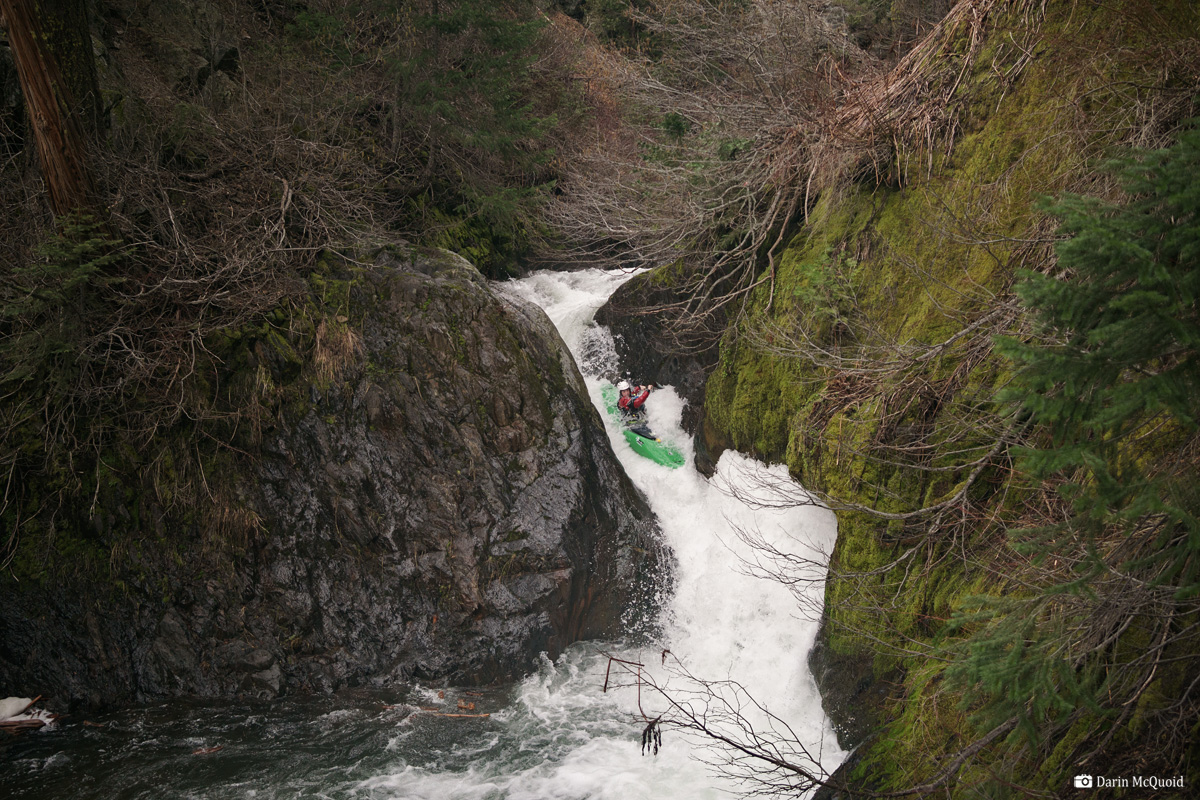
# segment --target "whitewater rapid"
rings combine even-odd
[[[829,510],[811,505],[774,509],[781,496],[804,497],[782,466],[768,466],[731,451],[723,454],[711,481],[694,470],[692,439],[679,427],[684,403],[669,386],[654,393],[647,407],[651,429],[684,450],[688,465],[674,471],[635,454],[603,407],[599,389],[616,376],[654,383],[656,376],[626,375],[616,357],[609,332],[593,323],[595,311],[632,273],[588,270],[576,272],[541,272],[505,287],[544,308],[581,366],[592,400],[606,421],[614,451],[654,511],[675,558],[674,591],[661,599],[661,642],[619,653],[685,694],[695,686],[662,670],[663,650],[692,676],[711,681],[734,680],[775,716],[774,726],[804,746],[830,772],[845,758],[822,708],[817,688],[807,666],[807,656],[815,640],[824,590],[819,578],[796,590],[754,574],[749,565],[765,561],[748,539],[819,565],[825,563],[836,539],[836,519]],[[663,748],[656,757],[642,757],[639,739],[624,729],[590,738],[552,770],[557,781],[526,793],[518,775],[507,779],[507,797],[672,798],[725,797],[737,787],[699,767],[694,759],[721,760],[701,742],[666,733]],[[533,714],[569,713],[563,708],[602,704],[638,720],[643,710],[652,717],[666,708],[661,698],[643,690],[643,709],[638,708],[636,688],[604,696],[596,692],[608,660],[581,654],[605,648],[584,644],[525,683],[520,698]],[[756,726],[770,722],[762,714],[749,714]],[[762,500],[761,504],[742,502],[746,498]]]
[[[824,584],[815,579],[798,596],[779,582],[754,576],[749,564],[763,561],[747,541],[755,539],[781,552],[824,564],[837,536],[834,514],[821,507],[765,508],[738,498],[756,497],[774,506],[782,495],[803,497],[782,466],[769,467],[732,451],[723,454],[711,481],[693,468],[693,440],[680,427],[684,401],[668,386],[655,392],[646,407],[651,429],[683,450],[688,465],[674,471],[635,454],[604,408],[600,389],[618,376],[654,383],[655,376],[624,376],[608,331],[593,324],[594,313],[631,273],[588,270],[574,272],[542,272],[498,287],[543,307],[579,363],[592,400],[605,420],[612,446],[627,473],[649,502],[674,557],[673,584],[660,596],[658,638],[642,644],[584,642],[574,645],[554,663],[544,658],[539,671],[516,686],[511,704],[492,717],[503,730],[487,740],[449,749],[443,761],[404,764],[405,768],[364,781],[356,788],[370,798],[481,800],[698,800],[737,797],[740,783],[718,771],[722,753],[702,737],[667,727],[658,754],[643,754],[640,738],[646,720],[669,710],[666,700],[645,681],[664,686],[676,699],[695,699],[696,684],[680,675],[681,669],[704,681],[737,681],[746,694],[726,695],[733,703],[752,697],[769,710],[769,715],[750,706],[745,715],[760,733],[778,730],[784,753],[805,764],[802,748],[830,773],[845,757],[824,714],[806,659],[817,632]],[[644,665],[640,688],[637,667],[610,666],[608,655]]]

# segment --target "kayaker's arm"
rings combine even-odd
[[[635,410],[640,410],[648,398],[653,387],[653,385],[649,385],[645,387],[640,387],[641,389],[640,393],[633,397],[630,404]]]

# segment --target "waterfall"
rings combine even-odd
[[[288,697],[265,704],[174,702],[112,712],[55,734],[25,736],[7,755],[5,788],[13,797],[242,798],[281,800],[298,796],[379,800],[695,800],[735,797],[742,786],[705,764],[720,766],[723,751],[698,736],[667,726],[658,754],[642,755],[641,736],[647,721],[669,710],[666,696],[680,702],[705,699],[679,669],[714,685],[717,698],[737,702],[760,736],[779,731],[787,757],[802,761],[806,750],[830,773],[843,759],[807,666],[823,596],[821,567],[836,538],[835,517],[825,508],[777,503],[780,497],[804,497],[782,467],[768,466],[732,452],[724,453],[711,480],[692,468],[692,442],[679,425],[684,402],[668,387],[655,392],[647,404],[650,425],[659,435],[676,443],[689,458],[686,466],[672,471],[634,453],[600,406],[600,389],[619,369],[609,333],[591,323],[595,311],[629,274],[594,271],[538,274],[501,286],[543,306],[576,356],[619,459],[654,511],[673,555],[674,579],[657,600],[658,632],[654,641],[579,642],[520,682],[476,691],[441,686],[418,686],[400,696],[363,690],[330,697]],[[752,574],[763,553],[746,543],[754,537],[781,556],[802,556],[814,564],[812,580],[793,589]],[[468,719],[414,712],[424,706],[455,713],[460,703],[474,715]],[[609,673],[609,655],[646,666]]]
[[[680,665],[694,677],[709,681],[734,681],[773,715],[750,715],[757,726],[771,721],[788,738],[794,738],[830,772],[845,757],[821,708],[819,696],[806,659],[815,639],[824,594],[819,573],[796,590],[754,574],[763,552],[747,542],[755,540],[780,553],[824,564],[837,536],[833,512],[815,505],[776,507],[781,496],[805,497],[781,466],[767,466],[739,454],[726,451],[710,481],[692,467],[692,441],[679,426],[684,402],[668,387],[655,392],[645,408],[655,433],[678,444],[687,456],[687,466],[673,471],[634,454],[600,401],[600,386],[620,372],[610,334],[592,322],[596,309],[633,273],[586,270],[577,272],[541,272],[505,287],[544,308],[579,363],[592,398],[607,423],[613,447],[630,477],[648,499],[677,562],[673,592],[661,601],[661,642],[618,653],[646,666],[654,679],[677,687],[683,697],[696,687],[663,671],[663,650],[670,650],[669,663]],[[679,798],[726,795],[733,787],[689,762],[696,757],[719,761],[721,756],[695,738],[673,743],[671,732],[657,758],[645,759],[628,726],[592,738],[553,767],[543,767],[535,781],[547,795],[533,791],[526,796]],[[611,697],[598,695],[608,660],[595,654],[613,649],[586,642],[524,683],[519,697],[524,713],[548,719],[600,705],[634,720],[664,711],[662,699],[644,690],[639,710],[635,675],[623,674],[626,687]],[[522,777],[508,776],[509,797],[524,797]],[[558,791],[541,784],[547,770],[563,783]],[[654,383],[656,376],[633,376]],[[622,775],[630,785],[611,780]]]

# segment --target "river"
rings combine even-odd
[[[646,721],[670,709],[649,682],[662,685],[676,702],[704,702],[707,688],[682,673],[710,682],[718,704],[706,706],[718,725],[722,699],[736,706],[761,737],[779,736],[776,746],[798,762],[809,755],[830,773],[845,758],[825,716],[805,658],[815,639],[822,589],[819,579],[793,589],[751,573],[756,554],[740,531],[780,551],[820,563],[833,546],[837,527],[831,512],[815,506],[776,507],[778,486],[790,486],[785,471],[730,452],[723,455],[711,480],[691,467],[691,440],[678,426],[684,402],[667,387],[655,393],[647,406],[652,429],[684,448],[689,464],[673,471],[634,454],[610,420],[610,437],[618,457],[655,512],[675,558],[674,580],[657,601],[657,631],[652,642],[579,642],[553,663],[544,657],[536,673],[512,685],[477,690],[422,685],[398,692],[350,692],[331,697],[301,697],[254,704],[171,702],[80,719],[0,745],[0,798],[348,798],[410,800],[655,800],[735,797],[745,785],[720,771],[724,753],[695,734],[666,726],[658,754],[642,754],[641,735]],[[578,359],[593,400],[600,409],[600,388],[618,369],[609,333],[591,323],[595,311],[630,274],[589,270],[539,273],[501,287],[543,306]],[[645,665],[641,682],[635,668],[614,667],[605,692],[610,655]],[[458,711],[489,717],[443,717],[418,712],[421,707]]]

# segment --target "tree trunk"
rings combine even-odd
[[[57,62],[62,81],[73,104],[70,108],[80,121],[86,137],[94,138],[101,129],[103,106],[98,84],[97,66],[93,48],[86,0],[33,0],[32,5],[50,51]]]
[[[53,45],[67,47],[71,69],[95,86],[95,68],[82,0],[58,0],[43,4],[46,10],[38,14],[34,0],[0,0],[0,20],[7,29],[9,42],[27,108],[52,211],[57,216],[93,207],[94,190],[87,164],[84,129],[71,88],[64,79]],[[97,97],[94,93],[88,100],[94,106]],[[82,23],[82,30],[67,30]],[[55,35],[47,35],[46,27],[53,29]]]

